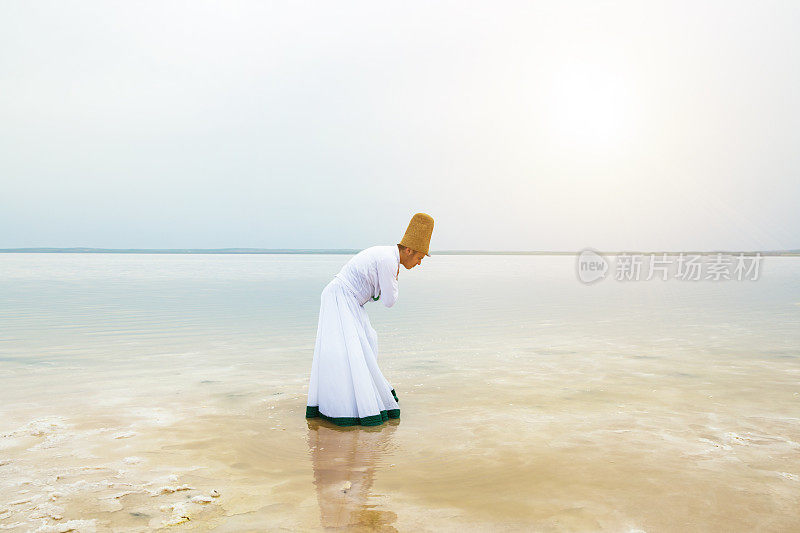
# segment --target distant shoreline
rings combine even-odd
[[[185,254],[208,255],[241,254],[266,254],[270,255],[285,254],[313,254],[336,255],[352,255],[358,253],[361,249],[269,249],[247,248],[203,249],[115,249],[74,247],[76,248],[18,248],[0,249],[0,253],[99,253],[122,254]],[[631,255],[678,255],[682,253],[686,255],[714,255],[718,254],[733,255],[743,254],[748,255],[759,254],[763,256],[800,256],[800,250],[768,251],[730,251],[726,250],[704,251],[641,251],[627,250],[625,251],[595,251],[602,255],[619,255],[625,253]],[[570,255],[577,255],[582,251],[494,251],[472,250],[443,250],[433,252],[432,255]]]

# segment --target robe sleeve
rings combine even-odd
[[[386,258],[378,262],[378,278],[380,289],[380,299],[387,308],[393,306],[397,299],[398,295],[398,265],[393,258]]]

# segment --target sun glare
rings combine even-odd
[[[599,65],[573,65],[562,68],[553,78],[551,105],[550,109],[553,140],[562,148],[584,152],[611,151],[620,149],[632,138],[634,131],[634,94],[631,81],[616,70]]]

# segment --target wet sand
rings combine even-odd
[[[109,402],[100,393],[47,408],[32,403],[5,413],[0,440],[2,463],[2,527],[21,531],[66,524],[85,530],[139,531],[174,526],[218,531],[269,530],[316,530],[329,526],[391,531],[478,529],[490,530],[607,531],[786,531],[798,528],[800,431],[796,412],[769,406],[797,404],[797,373],[786,374],[766,365],[727,365],[714,376],[686,362],[682,373],[694,376],[692,388],[678,387],[688,377],[664,375],[662,364],[651,361],[623,371],[611,367],[588,379],[589,369],[541,361],[523,373],[510,367],[483,380],[466,380],[470,390],[454,386],[448,378],[427,375],[423,385],[396,379],[402,406],[401,419],[373,428],[338,428],[324,421],[303,419],[303,380],[297,379],[265,389],[254,383],[231,389],[225,381],[248,382],[245,374],[210,381],[185,369],[179,379],[189,390],[140,394],[125,388]],[[531,388],[508,391],[508,383],[529,379]]]

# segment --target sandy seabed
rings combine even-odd
[[[487,379],[467,363],[461,368],[472,394],[440,377],[427,376],[424,383],[397,382],[402,417],[379,426],[340,428],[319,419],[304,419],[306,380],[273,381],[268,387],[257,386],[259,375],[216,372],[216,379],[203,379],[203,369],[186,367],[172,379],[184,384],[173,391],[164,380],[117,387],[115,395],[104,392],[63,396],[58,404],[43,405],[48,395],[4,409],[0,434],[0,529],[15,531],[143,531],[165,529],[216,531],[318,531],[332,526],[368,531],[788,531],[800,529],[800,420],[774,406],[797,404],[796,383],[765,365],[726,362],[718,380],[706,380],[687,362],[682,373],[696,376],[693,387],[676,387],[690,377],[663,375],[659,360],[626,361],[627,371],[608,363],[601,378],[587,368],[548,364],[541,356],[539,374],[499,368]],[[538,385],[525,389],[507,386],[522,379]]]

